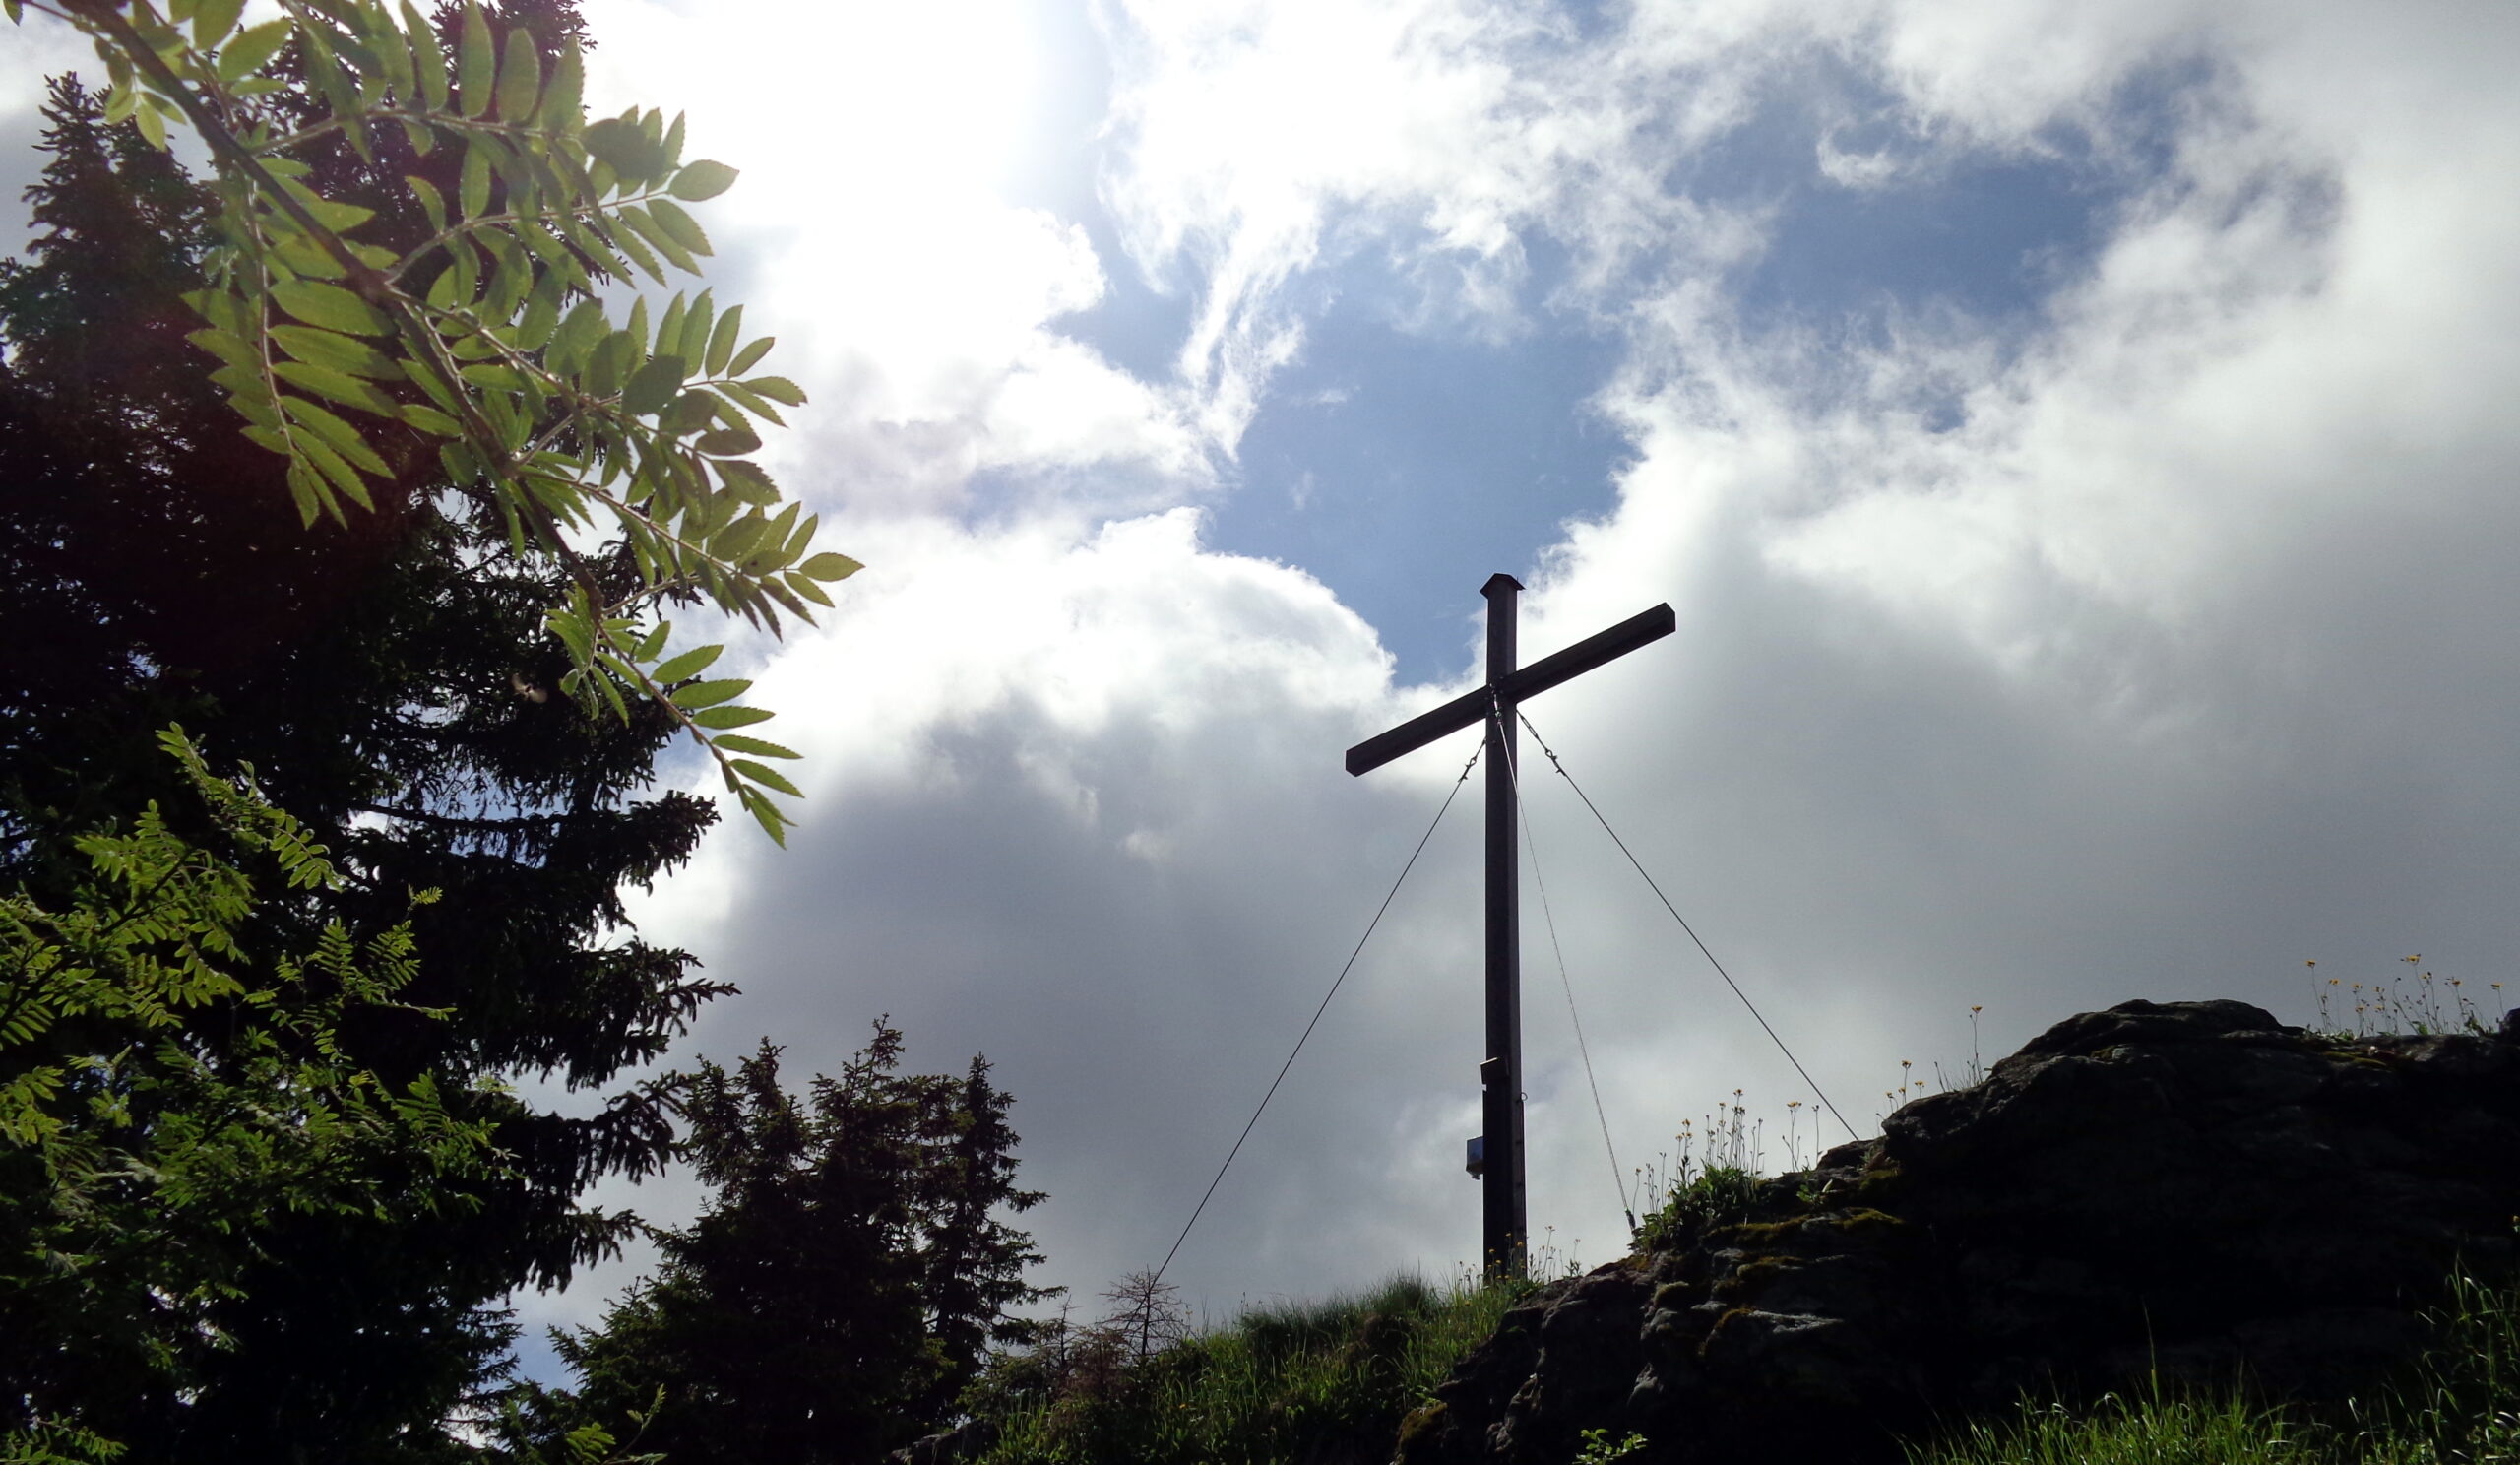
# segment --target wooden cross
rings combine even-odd
[[[1472,1144],[1474,1171],[1482,1180],[1482,1244],[1485,1272],[1492,1277],[1522,1278],[1528,1266],[1519,981],[1518,862],[1516,857],[1516,704],[1674,631],[1676,616],[1667,602],[1518,670],[1516,664],[1517,596],[1525,588],[1509,575],[1497,573],[1481,589],[1487,601],[1487,683],[1347,750],[1346,771],[1357,776],[1474,723],[1486,722],[1485,922],[1485,1057],[1480,1066],[1483,1135]]]

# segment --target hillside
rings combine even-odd
[[[2427,1320],[2454,1273],[2508,1283],[2520,1206],[2520,1035],[2513,1030],[2351,1039],[2291,1028],[2238,1001],[2137,1002],[2060,1022],[1967,1088],[1910,1102],[1876,1139],[1839,1147],[1803,1173],[1698,1187],[1674,1199],[1636,1255],[1516,1294],[1399,1286],[1378,1297],[1258,1315],[1137,1362],[1059,1375],[1004,1369],[973,1426],[896,1458],[940,1462],[1260,1462],[1541,1465],[1624,1459],[1705,1465],[1899,1461],[1921,1442],[1976,1426],[1989,1460],[2114,1458],[2088,1432],[2140,1438],[2125,1459],[2426,1461],[2472,1457],[2445,1447],[2488,1408],[2510,1409],[2513,1378],[2479,1375],[2516,1368],[2510,1290],[2469,1285],[2459,1333]],[[2039,1413],[2047,1453],[1998,1440],[2025,1401],[2106,1402],[2097,1413]],[[2353,1427],[2339,1434],[2282,1425],[2241,1401],[2293,1405]],[[2165,1454],[2163,1431],[2192,1441]]]

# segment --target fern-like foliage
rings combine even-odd
[[[71,902],[47,910],[22,894],[0,896],[0,1341],[1,1459],[109,1460],[111,1419],[91,1417],[103,1379],[171,1378],[179,1389],[193,1360],[225,1345],[217,1310],[264,1237],[292,1216],[323,1212],[391,1218],[433,1213],[448,1201],[507,1173],[486,1124],[456,1119],[426,1074],[397,1083],[345,1056],[344,1026],[386,1016],[426,1023],[443,1015],[397,1000],[417,971],[408,924],[361,934],[334,922],[306,949],[253,961],[246,949],[260,891],[339,886],[344,878],[310,829],[267,800],[248,773],[232,781],[216,776],[178,728],[160,737],[200,799],[178,817],[153,804],[129,829],[100,831],[80,841],[92,871]],[[176,823],[206,825],[212,838],[185,839]]]

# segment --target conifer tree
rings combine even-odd
[[[1042,1198],[1016,1186],[1009,1096],[989,1085],[986,1060],[976,1058],[965,1076],[898,1074],[902,1035],[879,1021],[872,1040],[836,1077],[817,1077],[801,1099],[781,1086],[778,1048],[766,1042],[732,1072],[704,1063],[688,1102],[692,1162],[716,1194],[694,1224],[662,1235],[663,1265],[610,1308],[600,1326],[554,1337],[582,1384],[558,1415],[599,1421],[627,1438],[631,1414],[655,1406],[638,1442],[682,1465],[777,1460],[789,1465],[859,1465],[943,1423],[989,1342],[1022,1339],[1031,1329],[1007,1310],[1048,1295],[1021,1277],[1038,1260],[1027,1236],[996,1218]]]

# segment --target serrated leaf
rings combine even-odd
[[[295,445],[300,454],[318,468],[330,482],[363,509],[372,509],[373,505],[360,475],[323,439],[312,433],[298,435]],[[293,399],[284,399],[292,408],[312,406]],[[342,518],[337,506],[332,506],[336,519]]]
[[[775,376],[761,376],[745,380],[740,384],[746,389],[789,407],[802,406],[807,399],[803,391],[787,378]]]
[[[749,759],[737,758],[730,760],[730,765],[740,774],[752,781],[793,797],[803,797],[801,791],[784,775],[766,765]]]
[[[554,67],[542,99],[537,120],[543,130],[564,135],[575,130],[581,121],[583,83],[583,60],[578,43],[571,42],[564,47]]]
[[[776,337],[759,338],[743,347],[726,367],[724,374],[740,377],[766,356],[775,344]]]
[[[731,381],[719,381],[712,389],[739,408],[779,425],[785,425],[783,416],[768,401],[741,384]]]
[[[668,684],[683,680],[705,669],[715,662],[723,652],[724,646],[712,645],[697,648],[680,654],[657,668],[650,675],[660,684]]]
[[[462,115],[468,118],[478,118],[487,110],[491,102],[496,68],[494,46],[488,24],[478,6],[468,2],[463,19],[459,57],[458,90]]]
[[[397,416],[396,403],[366,382],[339,371],[301,361],[281,361],[273,365],[273,373],[280,379],[332,401],[379,415]]]
[[[558,273],[545,273],[531,291],[526,308],[515,328],[514,345],[525,350],[540,350],[550,340],[559,320],[559,309],[567,286]]]
[[[715,731],[725,730],[752,725],[772,719],[776,714],[769,710],[755,707],[722,705],[704,709],[689,716],[694,726]]]
[[[459,200],[464,219],[477,219],[487,212],[491,180],[491,166],[486,140],[475,135],[468,137],[460,177]]]
[[[406,38],[381,4],[371,9],[362,8],[355,15],[363,40],[372,47],[381,66],[382,78],[392,96],[408,106],[417,100],[413,61]],[[425,153],[428,145],[424,141],[415,145],[415,151]],[[426,138],[426,129],[418,129],[422,138]]]
[[[243,0],[196,0],[191,17],[195,48],[206,51],[217,47],[234,28],[243,8]]]
[[[780,490],[767,473],[755,464],[742,460],[729,460],[715,464],[727,494],[746,504],[766,507],[779,501]]]
[[[187,341],[235,367],[260,370],[261,354],[233,333],[215,327],[207,327],[186,336]]]
[[[828,607],[833,605],[834,602],[813,580],[799,572],[790,571],[783,575],[780,582],[803,599]]]
[[[784,849],[786,844],[784,826],[789,822],[765,796],[754,790],[740,790],[739,797],[744,806],[768,836]]]
[[[676,689],[671,695],[674,705],[688,712],[695,712],[729,702],[745,693],[753,685],[749,679],[728,678],[711,681],[704,681]]]
[[[655,198],[650,200],[648,207],[656,223],[683,249],[693,256],[706,257],[713,253],[709,239],[697,222],[684,210],[667,198]]]
[[[433,232],[443,232],[447,227],[448,220],[443,199],[438,189],[427,179],[414,175],[405,175],[405,182],[420,203]]]
[[[589,155],[609,167],[625,182],[636,183],[652,175],[655,168],[655,151],[637,125],[621,117],[600,119],[586,128],[580,139]]]
[[[668,191],[677,199],[694,202],[704,201],[723,194],[738,178],[738,169],[713,160],[703,159],[686,164],[674,176]]]
[[[280,403],[287,415],[351,462],[375,475],[384,476],[390,472],[385,464],[350,424],[328,411],[302,399],[283,397]]]
[[[512,395],[524,391],[525,379],[516,369],[500,361],[482,361],[462,366],[459,373],[464,379],[492,392]]]
[[[399,379],[403,374],[395,360],[364,342],[346,335],[305,326],[276,325],[268,331],[272,340],[296,360],[357,376],[388,380]]]
[[[698,265],[693,256],[668,229],[657,222],[648,210],[633,204],[620,206],[618,217],[628,227],[628,232],[617,236],[626,246],[634,236],[667,261],[687,273],[698,274]],[[663,200],[655,200],[655,204],[662,205]]]
[[[685,377],[680,357],[667,355],[651,358],[633,374],[622,395],[622,409],[635,416],[656,413],[674,397]]]
[[[762,440],[748,429],[724,428],[701,434],[694,441],[693,446],[700,452],[717,457],[740,457],[758,451],[762,446]]]
[[[657,326],[655,338],[657,351],[661,354],[678,350],[682,323],[687,310],[687,301],[684,292],[677,291],[666,307]]]
[[[445,61],[436,31],[413,6],[410,0],[401,0],[401,11],[415,65],[422,100],[429,110],[441,112],[447,107],[450,94]]]
[[[846,555],[827,551],[812,556],[798,567],[799,572],[817,581],[833,582],[848,578],[864,567],[861,563]]]
[[[707,345],[704,372],[713,377],[724,374],[732,355],[740,331],[743,306],[738,304],[725,311],[718,320]]]
[[[610,230],[606,236],[614,248],[637,269],[662,284],[665,282],[664,268],[655,253],[642,239],[635,228],[625,227]]]
[[[408,424],[438,436],[453,437],[462,435],[462,426],[456,419],[432,408],[417,404],[403,404],[397,410],[397,414]]]
[[[603,333],[605,323],[601,305],[592,297],[579,300],[562,321],[545,350],[545,367],[560,375],[574,375],[586,363],[588,353]]]
[[[287,465],[286,480],[296,506],[300,513],[302,525],[311,526],[320,514],[333,506],[333,495],[318,473],[306,463],[291,455]]]
[[[713,744],[725,751],[793,760],[800,759],[801,755],[779,744],[741,734],[724,733],[712,739]]]
[[[301,193],[301,205],[323,226],[337,233],[346,232],[373,218],[376,211],[365,207],[327,200],[300,189],[291,189],[292,193]]]
[[[757,515],[748,515],[725,526],[710,538],[708,552],[719,558],[729,561],[741,560],[763,540],[769,527],[768,522]]]
[[[231,85],[263,69],[288,40],[294,28],[287,19],[265,22],[245,29],[219,50],[217,70],[220,80]]]
[[[541,81],[539,60],[531,32],[517,25],[508,32],[495,90],[498,119],[511,124],[523,124],[531,121],[539,99]]]
[[[675,350],[696,369],[705,359],[708,343],[715,316],[714,293],[705,287],[695,299],[685,317]]]
[[[378,336],[392,333],[391,319],[347,289],[330,284],[300,280],[275,283],[271,287],[272,299],[290,315],[307,324],[351,335]]]

